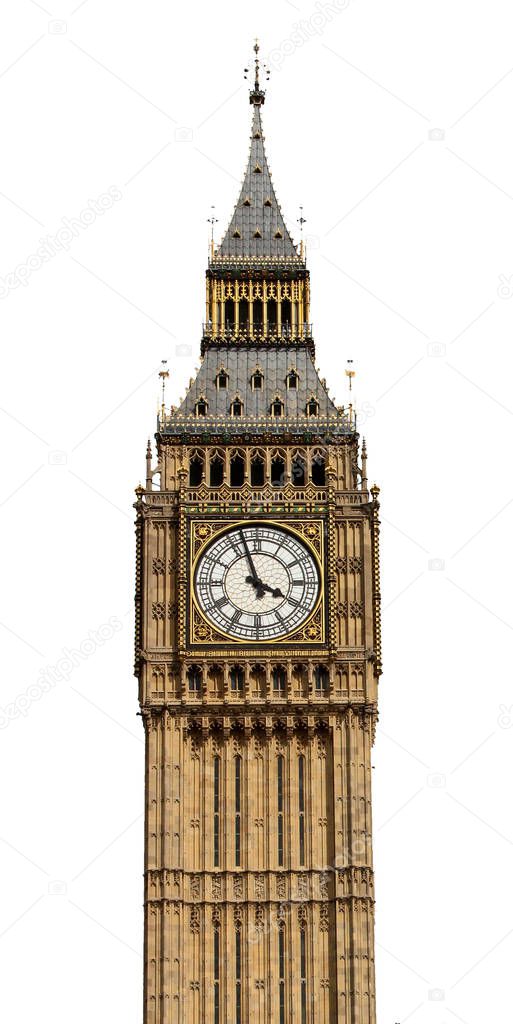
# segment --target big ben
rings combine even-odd
[[[212,246],[206,273],[206,308],[201,340],[201,366],[180,407],[160,410],[154,451],[148,444],[146,484],[136,489],[136,671],[146,740],[144,1014],[146,1024],[375,1024],[374,925],[371,795],[371,759],[381,667],[380,628],[378,487],[368,488],[365,448],[351,408],[336,407],[316,370],[314,338],[310,318],[310,280],[303,246],[296,247],[282,216],[268,166],[262,120],[265,96],[256,44],[249,157],[241,190],[222,243]]]

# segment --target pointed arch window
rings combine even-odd
[[[307,417],[314,417],[318,416],[319,412],[319,404],[318,400],[313,396],[308,402],[306,408],[306,413]]]
[[[279,418],[283,416],[284,410],[284,404],[280,397],[276,396],[271,405],[271,416],[275,418]]]
[[[244,670],[241,665],[231,666],[229,674],[230,678],[230,684],[232,692],[242,693],[244,686]]]
[[[202,671],[199,665],[192,665],[187,669],[188,691],[197,693],[200,691],[202,682]]]
[[[224,367],[221,367],[217,374],[216,379],[216,385],[219,391],[228,387],[229,379],[229,375]]]
[[[292,483],[296,486],[304,486],[306,483],[306,460],[303,452],[295,452],[292,457],[291,470]]]
[[[193,487],[201,485],[203,477],[203,470],[204,462],[202,454],[196,451],[190,458],[189,467],[189,485]]]
[[[214,452],[211,457],[210,462],[210,487],[219,487],[223,484],[224,476],[224,460],[219,452]]]
[[[326,482],[326,462],[325,455],[320,451],[315,451],[312,457],[311,475],[312,483],[316,486],[325,486]]]
[[[245,460],[243,456],[240,452],[234,452],[231,457],[230,462],[230,485],[232,486],[239,487],[243,485],[245,472]]]
[[[265,460],[262,452],[256,451],[251,457],[251,471],[250,475],[251,479],[251,485],[254,487],[260,487],[264,485],[265,479]]]
[[[204,396],[200,396],[195,404],[195,413],[196,417],[206,417],[208,410],[208,402]]]
[[[241,417],[243,414],[243,404],[242,399],[237,395],[232,402],[230,408],[230,415],[233,417]]]
[[[262,390],[263,388],[264,377],[260,369],[256,369],[253,373],[251,377],[251,386],[253,391]]]
[[[279,452],[273,456],[271,463],[271,484],[276,487],[280,487],[284,485],[285,479],[285,461],[283,457]]]
[[[286,684],[286,671],[283,665],[273,666],[272,673],[273,689],[275,693],[282,694],[285,692]]]
[[[327,694],[329,687],[329,671],[327,667],[323,665],[317,665],[314,670],[314,674],[315,688],[318,693]]]
[[[287,388],[290,390],[297,390],[299,382],[299,377],[295,369],[292,369],[288,374],[286,380]]]

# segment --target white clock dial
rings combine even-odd
[[[195,595],[200,608],[215,628],[234,639],[255,642],[283,638],[299,628],[312,613],[317,603],[320,590],[319,568],[316,560],[309,548],[293,534],[272,525],[260,523],[231,528],[212,542],[198,561],[194,581]]]

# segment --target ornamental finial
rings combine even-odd
[[[263,105],[265,98],[265,90],[260,89],[260,64],[259,55],[260,47],[259,40],[255,39],[254,48],[255,57],[254,64],[254,84],[253,88],[250,92],[250,103],[256,105]],[[264,65],[263,70],[268,81],[271,72],[268,67]],[[247,80],[249,73],[249,68],[244,68],[244,76]]]

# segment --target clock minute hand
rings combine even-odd
[[[251,577],[247,577],[247,582],[251,582],[261,588],[262,586],[261,582],[257,574],[253,560],[245,537],[243,531],[240,531],[240,535],[245,551],[246,556],[249,566],[251,573]]]

